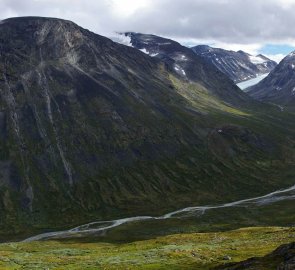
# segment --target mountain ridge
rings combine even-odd
[[[240,50],[241,51],[236,52],[218,48],[214,48],[206,45],[199,45],[191,48],[194,52],[202,57],[214,65],[224,73],[236,83],[251,79],[263,74],[268,73],[276,67],[277,63],[272,60],[261,54],[254,56]]]
[[[238,106],[241,101],[246,102],[252,102],[247,95],[236,86],[232,82],[228,77],[216,67],[195,53],[190,49],[173,40],[154,35],[131,32],[120,33],[121,36],[129,38],[129,40],[124,40],[124,44],[131,46],[151,56],[165,62],[170,71],[174,73],[181,79],[200,83],[207,88],[212,90],[212,93],[225,101]],[[217,80],[221,89],[215,87]],[[239,96],[239,100],[235,100],[237,96]],[[223,84],[220,84],[222,80]]]
[[[26,17],[6,20],[0,24],[0,124],[1,128],[0,155],[0,225],[2,232],[19,233],[26,230],[53,228],[85,223],[89,221],[136,214],[158,213],[195,203],[209,203],[263,193],[291,183],[292,177],[293,151],[285,146],[293,143],[292,133],[287,135],[286,130],[293,130],[292,122],[273,119],[268,109],[275,112],[275,108],[253,100],[244,93],[214,67],[209,66],[189,49],[184,52],[193,58],[184,65],[186,76],[174,69],[182,61],[174,46],[168,48],[170,52],[166,59],[151,58],[138,50],[117,43],[84,29],[69,21],[48,18]],[[285,169],[280,181],[276,180],[281,168]],[[172,44],[182,50],[183,46]],[[249,176],[249,167],[254,170]],[[271,126],[275,132],[268,132]],[[262,186],[258,192],[257,185]]]

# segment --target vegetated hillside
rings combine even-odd
[[[283,107],[287,107],[294,110],[295,104],[295,52],[292,52],[284,58],[276,68],[263,80],[257,84],[247,89],[247,92],[256,99],[277,104]]]
[[[260,54],[256,56],[251,55],[243,51],[231,51],[218,48],[213,48],[209,46],[205,45],[199,45],[191,48],[196,54],[202,57],[207,61],[215,66],[235,82],[237,83],[254,78],[260,75],[271,72],[277,65],[276,61],[271,60],[263,55]]]
[[[24,17],[5,20],[0,23],[0,132],[0,223],[2,232],[18,233],[31,227],[48,228],[67,226],[97,219],[138,214],[159,213],[193,204],[230,200],[261,194],[290,184],[294,179],[294,135],[293,116],[287,113],[277,116],[276,108],[254,101],[241,91],[215,67],[210,66],[188,49],[193,58],[185,71],[185,75],[167,62],[152,58],[137,50],[117,43],[82,28],[71,22],[53,18]]]

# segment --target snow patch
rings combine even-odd
[[[145,49],[147,48],[144,48],[139,50],[142,51],[144,53],[149,55],[149,52]]]
[[[176,65],[175,64],[174,68],[177,72],[177,73],[181,75],[186,76],[186,73],[185,72],[180,66]]]
[[[153,57],[157,56],[159,53],[151,53],[150,56]]]
[[[258,56],[254,56],[250,55],[249,57],[250,61],[254,64],[262,64],[266,62],[265,60]]]
[[[185,55],[181,55],[181,60],[186,61],[187,61],[187,57]]]

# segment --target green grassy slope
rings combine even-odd
[[[16,243],[0,244],[0,269],[14,270],[19,269],[25,270],[38,269],[53,269],[64,270],[83,269],[87,270],[104,269],[200,269],[204,270],[219,266],[229,262],[238,262],[246,259],[250,257],[257,257],[264,256],[283,243],[287,243],[295,239],[295,232],[294,228],[265,227],[261,228],[247,228],[233,231],[213,233],[180,234],[157,238],[149,240],[122,244],[98,243],[69,241],[65,242],[47,241],[49,242]],[[268,270],[277,269],[269,266]]]

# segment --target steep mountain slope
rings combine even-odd
[[[253,101],[220,72],[187,49],[183,58],[183,51],[176,52],[173,46],[164,45],[168,52],[162,59],[152,58],[133,48],[121,45],[82,28],[71,22],[57,19],[30,17],[3,20],[0,25],[0,137],[0,231],[17,233],[31,226],[50,228],[83,223],[95,219],[164,212],[192,204],[244,198],[289,185],[294,179],[294,149],[294,127],[291,120],[292,115],[272,116],[271,111],[277,109]],[[182,62],[184,67],[176,68]]]
[[[285,57],[275,69],[263,80],[259,83],[247,89],[247,92],[252,96],[257,99],[285,106],[294,108],[295,102],[295,51]]]
[[[246,53],[242,51],[234,52],[236,51],[230,51],[218,48],[213,48],[209,46],[205,45],[201,45],[190,48],[197,54],[202,57],[217,67],[221,71],[225,74],[235,82],[237,83],[254,78],[258,76],[263,74],[268,73],[276,67],[277,63],[260,54],[256,56],[251,55]]]
[[[197,55],[190,49],[172,40],[153,35],[130,32],[120,34],[129,39],[126,43],[129,43],[132,47],[136,48],[153,57],[161,60],[165,62],[170,71],[176,73],[180,79],[198,82],[203,85],[213,93],[223,100],[232,104],[239,105],[242,99],[244,101],[249,101],[249,97],[242,92],[237,90],[238,88],[234,86],[230,79],[211,64],[206,62],[206,61]]]

